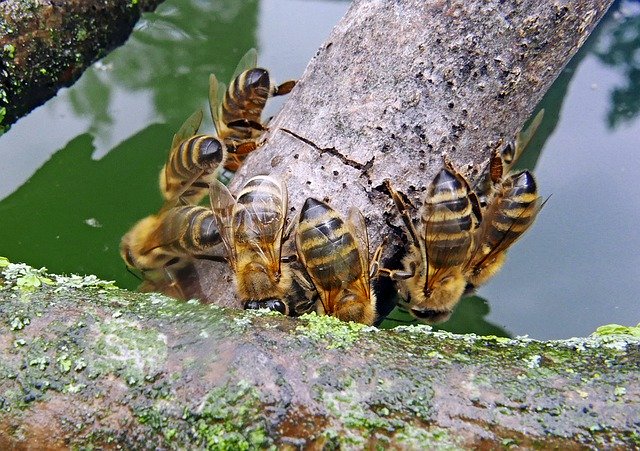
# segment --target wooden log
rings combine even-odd
[[[142,12],[153,11],[162,0],[75,0],[63,1],[37,0],[31,1],[7,0],[0,3],[0,129],[7,127],[36,107],[55,95],[60,88],[71,85],[90,65],[126,40]]]
[[[137,449],[191,448],[234,449],[276,447],[299,448],[472,448],[495,449],[512,446],[569,449],[638,447],[640,420],[640,328],[618,329],[621,334],[549,342],[433,332],[426,326],[382,330],[314,315],[296,319],[259,311],[244,311],[176,301],[159,294],[141,294],[119,290],[93,277],[60,277],[4,261],[0,281],[0,449],[58,449],[98,447]]]

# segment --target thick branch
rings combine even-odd
[[[522,126],[546,91],[595,26],[610,4],[611,0],[537,2],[532,0],[518,2],[488,1],[442,1],[404,0],[395,2],[360,0],[354,3],[313,59],[279,115],[270,125],[270,135],[263,148],[251,155],[231,184],[235,190],[252,175],[266,173],[282,178],[288,184],[292,218],[308,196],[327,200],[345,213],[352,206],[360,207],[367,219],[372,249],[391,231],[386,222],[394,211],[388,196],[380,190],[384,179],[391,179],[397,189],[407,194],[416,207],[420,205],[425,188],[442,164],[443,156],[449,156],[457,168],[470,175],[480,170],[488,159],[490,150],[501,138],[513,136]],[[209,301],[232,305],[233,289],[210,281],[224,280],[226,267],[205,263],[197,265],[202,293]],[[388,246],[387,257],[394,253],[393,246]]]
[[[54,286],[36,286],[46,282],[42,273],[11,264],[4,272],[4,288],[0,289],[0,449],[123,447],[243,449],[273,445],[347,447],[403,447],[411,449],[441,447],[497,448],[511,446],[575,449],[582,446],[630,448],[636,445],[640,414],[640,339],[619,335],[553,342],[456,335],[430,332],[427,326],[381,330],[325,317],[290,318],[175,301],[160,295],[138,294],[106,288],[102,282],[89,278],[58,279]]]
[[[76,0],[64,1],[34,0],[27,1],[7,0],[0,3],[0,126],[9,125],[56,94],[60,88],[71,85],[92,63],[126,40],[142,12],[153,10],[163,0]]]

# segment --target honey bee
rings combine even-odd
[[[228,158],[224,166],[227,171],[235,172],[240,167],[249,153],[257,148],[256,141],[265,129],[261,118],[262,112],[269,97],[288,94],[295,85],[295,81],[291,80],[280,85],[276,85],[266,69],[257,67],[257,52],[252,48],[241,59],[233,75],[229,88],[218,81],[214,74],[210,75],[209,101],[212,118],[219,138],[227,143],[232,142],[254,143],[253,147],[247,145],[235,151],[230,151]]]
[[[473,185],[473,190],[479,198],[482,206],[485,208],[490,201],[492,196],[499,188],[506,174],[510,172],[521,156],[538,129],[543,119],[545,110],[541,109],[532,120],[527,128],[519,131],[514,138],[504,142],[502,139],[492,151],[488,165],[478,179]]]
[[[159,178],[160,190],[166,201],[170,202],[179,198],[185,203],[196,204],[207,194],[210,181],[214,178],[217,170],[226,157],[226,146],[214,136],[202,135],[196,135],[202,121],[203,111],[199,110],[189,117],[174,136],[167,161],[160,171]]]
[[[213,181],[210,188],[210,197],[212,208],[228,261],[234,273],[237,291],[245,309],[266,308],[288,314],[289,309],[285,298],[292,286],[292,276],[288,265],[281,265],[288,260],[281,256],[283,235],[285,227],[288,199],[285,185],[268,176],[255,176],[247,181],[236,200],[226,187],[217,180]]]
[[[120,254],[128,266],[139,270],[147,277],[153,277],[163,273],[171,277],[167,270],[170,266],[177,268],[193,258],[216,259],[210,255],[212,250],[221,240],[212,211],[204,207],[189,205],[182,205],[163,208],[158,214],[148,216],[139,221],[123,236],[120,246]]]
[[[474,231],[478,226],[480,219],[480,210],[477,199],[473,194],[466,180],[460,174],[447,164],[435,177],[429,186],[421,214],[420,229],[416,230],[405,202],[386,179],[385,184],[401,216],[409,235],[409,248],[402,261],[403,269],[399,270],[379,269],[380,273],[398,282],[401,298],[400,306],[406,309],[415,317],[430,323],[439,323],[447,320],[464,292],[466,285],[463,269],[468,260],[473,245]]]
[[[500,151],[493,149],[485,179],[490,182],[490,188],[483,192],[484,202],[483,221],[475,233],[473,250],[464,271],[468,284],[465,292],[470,293],[477,287],[485,283],[498,272],[504,263],[507,249],[532,225],[538,212],[542,207],[533,175],[528,170],[513,174],[510,171],[520,157],[542,121],[544,110],[541,110],[534,118],[528,128],[516,134],[515,140],[509,141]]]
[[[507,249],[531,226],[541,206],[534,177],[528,170],[511,175],[504,180],[485,211],[482,224],[476,231],[476,244],[468,263],[465,268],[465,276],[468,283],[467,292],[487,282],[504,264]]]
[[[307,198],[301,211],[296,232],[296,245],[298,254],[320,297],[320,301],[317,305],[317,313],[321,315],[325,314],[334,316],[344,321],[353,321],[371,325],[376,318],[376,300],[370,284],[371,279],[376,273],[382,247],[378,248],[371,264],[369,262],[369,252],[367,232],[362,214],[356,209],[352,209],[346,222],[342,219],[341,215],[327,204],[313,198]]]

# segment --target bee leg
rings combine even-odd
[[[252,141],[247,141],[242,143],[234,144],[229,144],[227,145],[229,153],[241,155],[246,155],[257,149],[258,146],[256,142]]]
[[[278,96],[288,94],[295,86],[297,82],[297,81],[293,80],[290,80],[285,82],[274,88],[274,89],[271,95],[274,96]]]
[[[411,262],[409,271],[403,270],[393,270],[386,268],[378,268],[378,274],[380,274],[390,278],[395,281],[405,280],[410,278],[414,276],[416,272],[416,268],[415,263]]]
[[[263,125],[255,121],[244,119],[240,119],[238,120],[232,121],[226,124],[228,128],[250,128],[258,130],[263,131],[267,130]]]
[[[404,200],[400,196],[398,192],[391,186],[390,180],[386,179],[384,183],[387,189],[391,195],[393,200],[410,235],[414,245],[418,248],[422,247],[421,246],[421,242],[419,238],[410,216],[407,210],[407,206]]]
[[[372,278],[377,277],[380,269],[380,263],[382,252],[387,240],[387,237],[384,237],[382,242],[377,248],[371,260],[369,271],[369,277]]]

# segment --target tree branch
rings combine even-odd
[[[612,2],[608,0],[537,2],[530,0],[520,2],[484,1],[438,1],[404,0],[397,2],[359,0],[354,3],[312,60],[278,116],[269,125],[270,131],[263,148],[251,154],[230,185],[236,191],[250,176],[267,173],[285,181],[288,186],[292,218],[308,196],[326,200],[344,213],[351,207],[358,207],[366,215],[372,250],[387,236],[397,236],[388,224],[396,214],[391,201],[382,188],[384,179],[389,179],[419,208],[426,188],[447,155],[458,169],[472,177],[484,168],[492,147],[502,138],[514,136],[566,64],[584,42]],[[222,305],[236,305],[232,286],[219,282],[225,280],[228,267],[197,261],[196,266],[198,284],[186,286],[184,291]],[[385,254],[387,260],[399,250],[399,241],[391,241]]]
[[[71,85],[91,64],[125,41],[143,12],[154,10],[162,0],[71,0],[65,1],[37,0],[27,1],[7,0],[0,3],[0,126],[8,126],[56,94],[60,88]]]
[[[496,448],[513,446],[573,449],[581,447],[637,447],[640,408],[640,338],[622,334],[551,342],[491,337],[463,336],[430,331],[427,326],[382,330],[314,315],[297,319],[255,311],[228,310],[192,302],[184,303],[156,294],[138,294],[115,289],[94,278],[50,276],[22,265],[8,265],[0,275],[4,284],[0,291],[0,440],[1,449],[81,447],[184,448],[246,449],[276,446],[348,448],[388,447],[417,448],[447,447]]]

